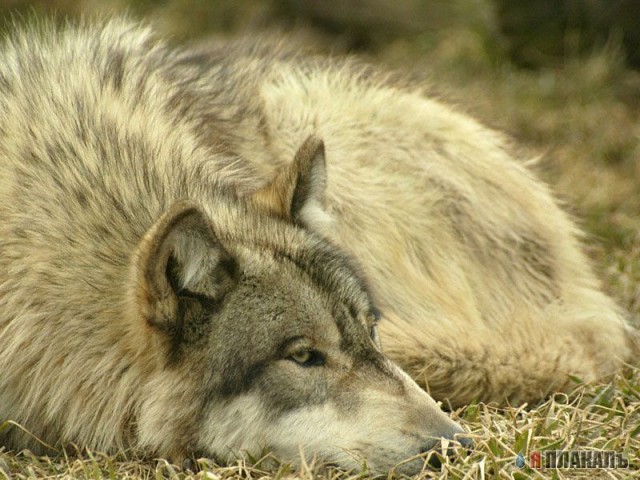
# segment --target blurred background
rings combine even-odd
[[[5,35],[13,18],[56,13],[58,18],[125,13],[152,23],[173,42],[182,43],[209,36],[221,38],[267,30],[294,35],[295,41],[314,45],[317,50],[333,54],[355,54],[390,69],[403,71],[438,97],[514,138],[517,152],[525,157],[540,156],[538,174],[553,186],[568,210],[577,217],[589,234],[585,241],[590,255],[596,260],[607,289],[639,320],[640,309],[640,0],[203,0],[0,0],[0,27]]]

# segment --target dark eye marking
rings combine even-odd
[[[369,334],[372,340],[377,340],[377,329],[376,325],[371,325],[369,328]]]
[[[382,349],[377,326],[380,321],[382,316],[381,312],[377,308],[372,306],[370,309],[368,316],[370,323],[368,327],[369,335],[371,339],[378,349]]]
[[[324,366],[326,359],[325,354],[315,349],[311,348],[311,343],[309,339],[303,336],[295,336],[285,341],[279,348],[279,357],[291,361],[304,368],[311,367]]]
[[[325,363],[325,359],[324,355],[320,352],[316,350],[308,349],[305,349],[292,353],[288,358],[296,363],[300,366],[304,368],[323,366]]]

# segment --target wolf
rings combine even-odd
[[[614,373],[631,354],[630,330],[620,309],[602,291],[579,245],[580,232],[525,163],[509,155],[500,136],[400,80],[350,59],[305,57],[282,45],[241,40],[224,46],[171,47],[148,28],[124,18],[62,25],[49,21],[16,26],[0,51],[0,418],[21,425],[0,431],[0,442],[9,448],[42,451],[71,443],[103,451],[126,449],[177,460],[197,452],[223,461],[268,449],[281,459],[297,463],[301,456],[348,469],[414,474],[424,467],[424,455],[448,439],[470,448],[469,436],[441,410],[434,398],[458,405],[474,400],[525,401],[568,386],[573,375],[590,381]]]
[[[424,454],[464,431],[404,372],[383,355],[376,330],[380,315],[361,269],[353,257],[306,224],[323,203],[326,187],[324,142],[311,134],[292,159],[291,175],[281,186],[293,189],[285,219],[257,207],[259,196],[243,197],[226,177],[241,178],[232,173],[237,154],[225,140],[240,134],[229,111],[213,99],[220,82],[212,80],[208,95],[201,97],[202,77],[186,72],[181,54],[154,40],[149,30],[122,20],[96,24],[57,26],[50,22],[18,28],[0,52],[0,218],[0,418],[19,424],[0,433],[3,446],[45,453],[70,443],[103,451],[127,449],[176,461],[197,453],[225,461],[246,453],[257,457],[267,447],[281,460],[297,462],[301,454],[339,467],[385,473],[401,462],[397,472],[416,473],[424,467]]]

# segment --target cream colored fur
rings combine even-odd
[[[289,63],[279,63],[259,86],[270,143],[257,147],[260,152],[266,149],[281,163],[292,157],[306,136],[312,133],[325,139],[328,170],[327,211],[333,222],[322,221],[318,230],[353,253],[365,269],[385,315],[380,327],[385,351],[436,397],[460,405],[476,400],[534,401],[551,392],[572,387],[571,375],[587,382],[603,380],[631,359],[628,325],[620,308],[604,293],[580,244],[582,233],[532,171],[532,161],[512,158],[502,136],[440,102],[413,91],[382,84],[376,86],[354,76],[349,69],[309,72]],[[248,161],[261,157],[250,150],[244,154]]]

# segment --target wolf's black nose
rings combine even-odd
[[[431,467],[435,469],[439,469],[441,465],[443,456],[447,457],[451,460],[455,460],[456,455],[461,453],[461,448],[456,449],[455,444],[450,444],[444,453],[440,448],[440,443],[431,441],[422,448],[422,453],[434,452],[430,456],[428,462]],[[470,437],[463,436],[459,433],[455,433],[454,438],[446,437],[449,440],[453,440],[462,447],[462,451],[468,451],[474,448],[474,442]]]
[[[475,447],[475,443],[474,442],[471,438],[463,436],[459,435],[461,436],[456,436],[455,440],[461,445],[464,449],[471,450]]]

